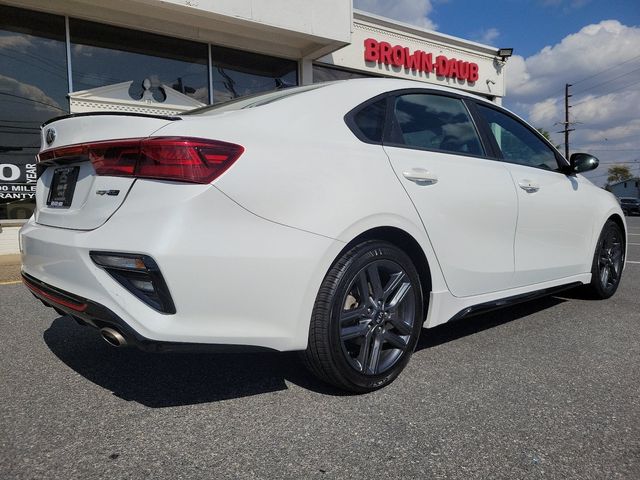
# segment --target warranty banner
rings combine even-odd
[[[35,200],[35,193],[37,180],[36,167],[36,163],[18,165],[6,163],[0,163],[0,203],[6,203],[18,200]]]

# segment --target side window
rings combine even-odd
[[[463,102],[459,99],[432,94],[407,94],[398,97],[395,102],[394,112],[396,125],[394,135],[396,143],[400,143],[409,146],[434,150],[475,155],[484,155],[477,131]]]
[[[482,105],[478,105],[479,111],[488,123],[505,160],[512,163],[550,170],[558,170],[558,165],[556,156],[553,150],[522,123],[507,115],[496,110]]]
[[[353,117],[353,121],[359,132],[354,132],[357,136],[363,140],[367,140],[371,142],[381,143],[383,134],[387,100],[384,98],[376,102],[368,105],[357,112]]]

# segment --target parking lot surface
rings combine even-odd
[[[0,392],[0,479],[78,478],[161,479],[274,478],[505,478],[640,479],[640,217],[628,218],[630,231],[627,267],[618,294],[606,301],[590,301],[574,291],[425,331],[408,369],[390,387],[364,396],[344,395],[312,379],[293,354],[152,354],[111,348],[93,331],[40,305],[20,284],[0,285]]]

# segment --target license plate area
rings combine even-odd
[[[71,166],[67,167],[57,168],[54,170],[48,197],[46,204],[52,208],[68,208],[71,206],[76,185],[79,172],[79,166]]]

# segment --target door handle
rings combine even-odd
[[[403,172],[403,176],[407,179],[416,183],[429,185],[434,184],[438,182],[438,176],[432,173],[425,169],[419,168],[414,168],[410,170]]]
[[[528,193],[533,193],[537,192],[540,188],[540,186],[536,183],[530,180],[524,179],[518,183],[520,187]]]

